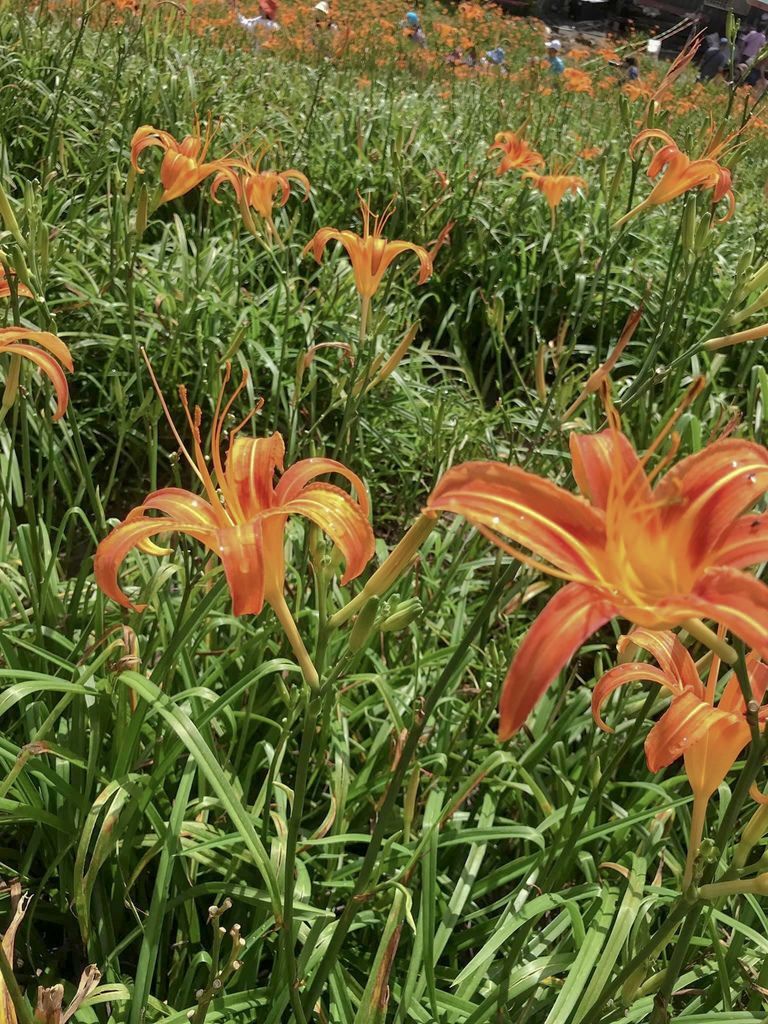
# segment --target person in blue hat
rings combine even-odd
[[[411,42],[423,48],[427,45],[426,36],[421,26],[418,14],[414,11],[409,11],[406,15],[404,24],[407,29],[407,35]]]

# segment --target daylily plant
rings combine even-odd
[[[8,275],[2,263],[0,263],[0,299],[7,298],[11,295],[10,277],[14,282],[18,296],[21,297],[33,298],[32,292],[21,282],[17,281],[15,273]]]
[[[256,226],[250,210],[254,209],[265,222],[271,235],[278,237],[273,218],[273,209],[277,201],[281,207],[285,206],[292,192],[291,181],[299,182],[304,190],[306,200],[310,191],[309,179],[301,172],[295,169],[291,169],[281,172],[271,170],[263,171],[259,169],[261,156],[253,167],[249,163],[234,160],[229,162],[229,167],[241,173],[233,174],[230,170],[220,171],[213,180],[211,187],[212,198],[216,201],[216,194],[221,184],[227,182],[232,185],[235,191],[245,225],[251,233],[256,234]]]
[[[311,251],[315,259],[319,263],[326,245],[331,241],[337,241],[344,247],[351,262],[357,291],[364,300],[370,300],[381,285],[384,274],[395,258],[406,252],[412,252],[417,256],[420,266],[418,284],[425,284],[432,274],[432,264],[426,249],[412,242],[397,240],[390,241],[381,236],[383,229],[392,212],[391,204],[382,215],[373,215],[373,227],[371,231],[371,210],[367,202],[361,198],[360,205],[362,214],[363,230],[362,237],[351,231],[327,227],[320,229],[304,249],[304,253]]]
[[[702,159],[692,159],[680,150],[670,135],[662,130],[649,128],[642,131],[634,138],[629,148],[629,154],[632,158],[639,145],[651,139],[659,139],[663,144],[653,155],[647,170],[647,176],[652,180],[659,178],[648,196],[613,225],[616,229],[645,209],[669,202],[691,190],[699,188],[712,191],[711,200],[714,206],[724,198],[728,200],[729,208],[723,219],[729,220],[735,209],[731,172],[719,164],[714,157],[723,150],[725,143],[709,147]]]
[[[156,146],[164,150],[160,171],[160,179],[164,190],[159,202],[163,203],[184,195],[213,173],[225,171],[231,162],[224,159],[205,161],[213,136],[209,121],[204,138],[198,125],[195,134],[185,136],[180,143],[171,134],[148,125],[141,126],[134,133],[131,144],[131,164],[138,173],[144,173],[138,162],[138,157],[145,148]]]
[[[634,647],[648,652],[660,667],[638,662],[620,664],[603,675],[594,691],[592,705],[595,721],[603,729],[609,731],[601,716],[601,708],[608,696],[622,686],[635,681],[649,681],[660,685],[671,693],[671,705],[647,735],[645,749],[649,770],[656,772],[669,765],[682,755],[694,798],[689,856],[684,885],[690,882],[693,862],[701,837],[707,803],[752,737],[746,715],[747,709],[738,679],[734,672],[716,704],[716,690],[720,660],[714,655],[706,686],[702,682],[695,664],[688,651],[674,634],[668,631],[654,632],[639,627],[620,640],[618,646],[620,654],[625,655]],[[752,654],[746,660],[747,675],[754,700],[760,706],[768,685],[768,666]],[[763,723],[768,717],[768,705],[759,709],[758,718]]]
[[[545,163],[544,158],[536,151],[530,147],[526,141],[514,132],[504,131],[496,134],[494,138],[494,142],[488,149],[488,157],[492,157],[498,150],[502,155],[496,170],[497,176],[501,176],[511,170],[532,170],[538,167],[544,168]]]
[[[175,532],[188,534],[221,559],[229,587],[234,615],[261,614],[265,601],[274,609],[309,683],[316,684],[317,676],[284,598],[284,537],[288,516],[300,514],[324,530],[342,554],[346,563],[342,584],[358,576],[374,554],[374,537],[369,521],[369,504],[366,489],[358,476],[341,463],[323,457],[301,460],[283,472],[284,444],[279,432],[263,438],[240,437],[243,424],[230,431],[225,462],[221,453],[221,435],[231,407],[245,383],[245,378],[222,409],[223,388],[213,417],[211,445],[212,473],[202,449],[200,408],[190,412],[184,387],[179,391],[192,435],[194,459],[173,428],[181,451],[202,483],[206,498],[185,489],[169,487],[151,493],[99,544],[95,558],[95,579],[103,591],[121,606],[139,611],[146,606],[136,604],[119,588],[118,571],[128,552],[137,547],[154,554],[170,553],[149,541],[153,536]],[[355,498],[339,487],[316,479],[331,474],[346,478],[355,489]],[[275,486],[275,470],[283,474]]]
[[[686,458],[656,481],[661,471],[672,461],[678,444],[649,471],[649,462],[675,421],[671,419],[642,458],[621,429],[617,414],[608,401],[609,428],[594,435],[571,434],[569,439],[573,472],[581,497],[520,468],[495,462],[469,462],[446,471],[428,500],[427,510],[458,513],[478,528],[483,535],[523,563],[568,582],[549,602],[522,642],[504,680],[500,708],[500,739],[509,738],[521,725],[558,673],[587,638],[616,616],[654,631],[684,624],[699,635],[711,635],[699,618],[713,619],[747,642],[762,657],[768,657],[768,586],[741,570],[768,558],[768,513],[743,515],[768,489],[768,448],[739,439],[723,439]],[[510,544],[520,544],[540,557],[535,559]]]

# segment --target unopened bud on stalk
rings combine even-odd
[[[696,238],[696,197],[694,193],[689,193],[685,201],[681,225],[681,241],[683,249],[687,254],[692,254],[694,250]]]
[[[741,283],[744,277],[751,268],[752,262],[754,256],[755,246],[754,239],[749,239],[745,246],[744,250],[738,261],[735,274],[737,284]]]
[[[757,298],[752,301],[749,305],[740,311],[732,314],[729,319],[729,323],[733,324],[737,324],[743,321],[762,309],[768,304],[768,287],[758,294]]]
[[[149,196],[148,190],[146,184],[142,184],[139,194],[135,222],[135,232],[139,240],[146,229],[148,220]]]
[[[350,633],[348,644],[351,653],[357,653],[366,647],[372,634],[379,609],[380,599],[375,595],[368,600],[357,617]]]
[[[626,152],[622,152],[608,192],[606,207],[610,210],[612,206],[622,180],[627,157]]]
[[[418,598],[410,598],[397,605],[394,609],[380,625],[381,632],[396,632],[405,628],[412,622],[421,616],[423,609],[421,602]]]
[[[754,292],[768,287],[768,261],[760,267],[744,285],[742,294],[745,296]]]
[[[710,213],[703,213],[699,219],[694,242],[693,250],[696,255],[702,254],[709,244],[712,236],[711,227],[711,217]]]
[[[701,899],[712,900],[725,896],[740,894],[768,895],[768,872],[757,875],[751,879],[742,879],[720,882],[702,886],[698,889],[698,894]]]
[[[334,628],[344,623],[354,614],[360,610],[371,597],[382,595],[406,572],[421,546],[437,524],[437,514],[422,513],[378,569],[371,577],[361,592],[329,619],[329,625]]]
[[[761,339],[768,336],[768,324],[763,324],[757,327],[717,338],[710,339],[704,343],[703,348],[709,351],[714,351],[744,342]]]

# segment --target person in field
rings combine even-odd
[[[718,45],[710,47],[705,53],[701,63],[697,81],[701,82],[710,80],[723,71],[729,62],[730,56],[730,50],[728,41],[726,37],[720,37]]]
[[[546,47],[546,52],[550,70],[556,75],[560,75],[564,71],[565,65],[560,55],[562,47],[560,40],[556,39],[552,39],[547,42]]]
[[[635,81],[639,79],[640,75],[637,59],[632,56],[626,57],[624,62],[626,70],[626,77],[628,81]]]
[[[764,30],[754,27],[742,38],[739,56],[740,62],[749,63],[755,59],[760,51],[766,45],[766,36]]]
[[[259,0],[260,14],[254,17],[246,17],[240,11],[235,0],[229,0],[230,6],[236,19],[241,26],[253,36],[254,44],[258,49],[262,37],[267,34],[279,30],[280,26],[276,19],[277,9],[277,0]]]
[[[427,47],[427,39],[420,22],[418,14],[414,11],[409,11],[406,15],[404,25],[406,29],[406,35],[413,44],[423,48]]]

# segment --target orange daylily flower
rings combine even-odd
[[[592,79],[588,73],[576,68],[565,68],[562,74],[566,90],[573,93],[581,93],[592,94]]]
[[[16,285],[16,290],[19,297],[33,298],[33,294],[23,283],[18,281],[16,275],[12,273],[8,276],[1,262],[0,265],[0,299],[9,297],[11,293],[10,280],[12,278]]]
[[[200,408],[191,413],[183,386],[179,391],[193,439],[194,460],[173,428],[179,447],[202,484],[207,498],[173,486],[150,493],[98,546],[93,567],[98,586],[121,606],[140,611],[146,606],[137,605],[119,588],[118,571],[128,552],[137,546],[156,554],[168,553],[149,540],[158,534],[187,533],[221,559],[232,599],[234,615],[260,614],[266,601],[275,611],[309,680],[317,679],[284,598],[284,535],[288,516],[300,515],[318,525],[332,540],[346,560],[342,585],[360,574],[374,553],[374,536],[370,525],[368,493],[358,475],[340,463],[326,458],[306,458],[283,471],[284,443],[279,432],[263,438],[240,437],[242,425],[230,431],[226,459],[221,458],[221,437],[231,406],[247,381],[245,377],[222,409],[224,387],[218,401],[212,424],[210,471],[202,449]],[[355,498],[335,485],[315,480],[329,473],[346,478],[354,488]],[[275,469],[281,472],[279,483],[274,484]],[[229,380],[229,366],[223,385]]]
[[[346,251],[352,265],[357,291],[364,300],[369,300],[377,292],[386,271],[395,258],[405,252],[412,252],[418,257],[420,265],[418,284],[423,284],[430,278],[433,269],[429,255],[424,247],[410,242],[398,240],[390,241],[382,237],[382,231],[392,212],[391,204],[382,215],[373,217],[373,230],[370,229],[371,210],[367,202],[361,198],[361,208],[363,223],[363,233],[361,237],[348,230],[340,230],[330,227],[321,228],[304,249],[304,255],[311,250],[316,261],[321,262],[323,251],[330,240],[339,241]]]
[[[15,326],[0,329],[0,354],[24,357],[34,363],[49,378],[55,389],[58,404],[52,420],[59,420],[66,412],[69,395],[68,385],[62,365],[67,371],[72,372],[74,367],[69,349],[63,341],[50,332],[30,330],[22,327]],[[39,348],[27,343],[34,341]],[[4,405],[10,404],[5,401]]]
[[[610,428],[594,435],[569,434],[573,473],[582,497],[522,469],[494,462],[469,462],[446,471],[428,500],[427,510],[452,512],[465,517],[486,537],[521,562],[569,582],[548,603],[521,644],[504,681],[501,698],[499,738],[507,739],[519,728],[549,685],[585,640],[612,618],[620,616],[650,630],[665,630],[703,616],[724,625],[764,657],[768,657],[768,586],[741,570],[768,558],[768,513],[743,515],[768,489],[768,448],[747,441],[724,438],[681,461],[655,484],[655,478],[673,459],[680,439],[673,435],[672,450],[648,473],[648,462],[698,390],[693,389],[641,459],[621,429],[617,413],[607,400]],[[542,559],[532,558],[507,542],[524,546]]]
[[[530,147],[526,141],[513,132],[505,131],[495,134],[494,143],[487,149],[489,158],[495,151],[501,151],[502,157],[496,170],[497,177],[502,175],[513,169],[522,170],[532,170],[538,167],[544,167],[545,161],[541,154]]]
[[[650,653],[661,667],[635,662],[618,665],[603,675],[593,692],[592,711],[597,725],[605,731],[611,731],[601,717],[601,708],[606,699],[621,686],[638,681],[657,683],[669,691],[672,697],[671,705],[650,731],[644,744],[649,770],[656,772],[669,765],[682,755],[691,787],[695,794],[706,801],[713,794],[751,738],[743,695],[735,672],[730,678],[717,705],[715,705],[719,658],[715,660],[706,688],[701,681],[695,664],[688,651],[673,633],[665,631],[655,633],[638,627],[619,641],[618,648],[621,655],[634,646]],[[768,685],[768,666],[752,654],[747,659],[747,672],[754,700],[760,705]],[[759,721],[768,719],[768,705],[759,709]]]
[[[277,238],[277,233],[273,219],[273,209],[277,201],[281,208],[285,206],[292,192],[291,181],[301,183],[307,200],[310,190],[309,179],[301,172],[295,169],[291,169],[281,172],[259,170],[261,156],[255,166],[239,161],[228,161],[228,167],[217,174],[211,185],[211,196],[216,202],[216,194],[221,184],[226,181],[234,187],[244,221],[249,230],[255,232],[255,226],[250,211],[252,207],[266,223],[271,234]],[[241,175],[233,175],[231,168],[240,169]]]
[[[164,189],[160,202],[166,202],[184,195],[213,173],[225,171],[231,161],[223,160],[205,161],[213,136],[209,121],[204,138],[198,125],[195,134],[185,136],[180,143],[171,134],[148,125],[140,126],[133,135],[131,145],[131,164],[138,173],[144,173],[138,162],[138,157],[144,149],[156,145],[165,151],[160,168],[160,179]]]
[[[661,176],[645,199],[616,222],[613,227],[618,228],[646,208],[667,203],[693,189],[712,189],[712,205],[725,198],[729,201],[729,209],[723,219],[728,220],[733,215],[735,208],[731,173],[714,159],[714,155],[723,149],[723,145],[718,146],[716,150],[710,149],[705,157],[693,160],[680,150],[669,134],[659,129],[645,129],[634,138],[629,148],[629,153],[632,158],[638,146],[649,139],[659,139],[664,143],[653,155],[647,170],[647,176],[652,180]]]
[[[543,194],[550,209],[551,218],[554,226],[556,209],[568,191],[575,193],[581,188],[586,190],[588,186],[586,181],[580,176],[556,173],[552,174],[538,174],[532,171],[526,171],[523,176],[531,181],[532,186]]]
[[[720,659],[713,655],[706,686],[702,682],[695,664],[688,651],[673,633],[666,631],[655,633],[640,627],[619,640],[618,649],[621,654],[638,648],[651,654],[660,667],[637,662],[621,664],[604,674],[595,688],[592,703],[593,715],[598,726],[606,731],[613,731],[601,720],[601,707],[610,694],[622,686],[635,681],[647,681],[659,684],[671,693],[671,705],[650,730],[645,742],[646,759],[650,770],[656,772],[669,765],[682,755],[694,799],[691,817],[691,835],[683,884],[686,888],[692,879],[694,863],[703,832],[707,803],[752,737],[743,693],[737,677],[733,672],[716,706],[716,690],[720,665]],[[768,688],[768,666],[752,653],[746,658],[746,673],[753,701],[760,705]],[[758,723],[768,720],[768,704],[758,710]]]

